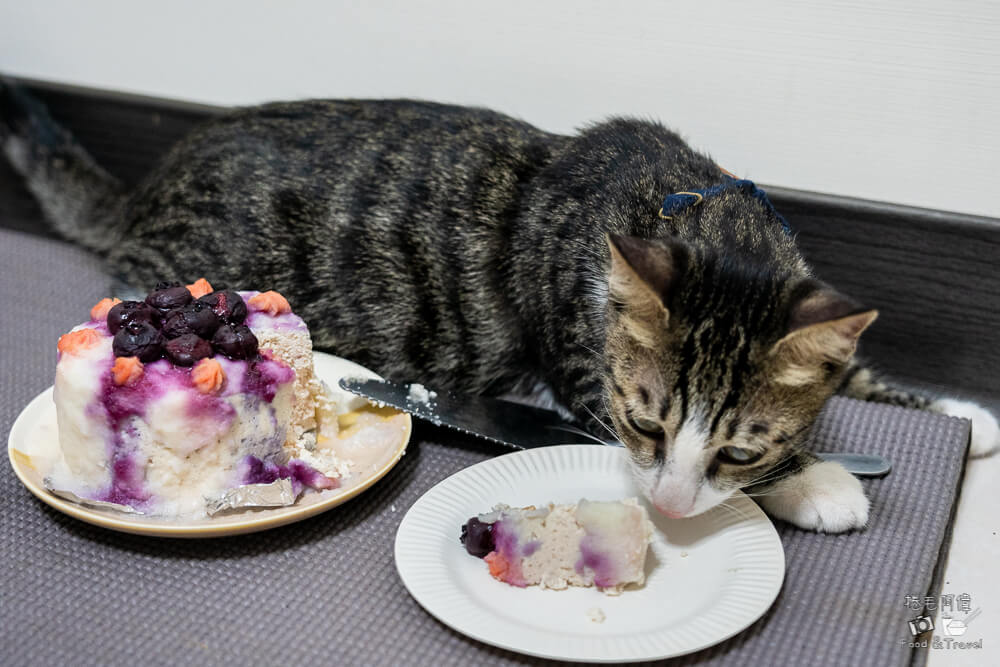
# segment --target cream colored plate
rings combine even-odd
[[[400,577],[411,594],[429,613],[461,633],[495,646],[539,657],[588,662],[624,662],[662,659],[696,651],[725,640],[749,626],[772,605],[784,578],[784,550],[772,523],[754,502],[740,492],[723,505],[691,519],[672,520],[650,509],[655,527],[645,585],[612,598],[590,587],[559,591],[513,587],[490,578],[485,562],[467,554],[459,542],[460,526],[470,517],[489,510],[497,503],[519,506],[577,502],[583,497],[593,500],[615,500],[638,495],[627,468],[627,457],[623,448],[592,445],[562,445],[517,452],[486,461],[456,473],[429,490],[408,511],[397,530],[395,560]],[[607,617],[602,624],[593,622],[587,612],[596,607]]]
[[[38,438],[58,438],[55,409],[51,386],[30,402],[16,419],[9,436],[8,451],[12,467],[24,485],[43,502],[68,515],[89,523],[122,532],[165,537],[202,538],[256,532],[302,520],[330,509],[353,498],[369,488],[393,468],[403,454],[410,438],[412,421],[406,414],[406,427],[398,447],[386,453],[369,474],[349,479],[344,487],[320,492],[309,492],[300,497],[297,503],[289,507],[246,511],[217,517],[194,520],[180,520],[126,515],[112,511],[87,508],[51,495],[43,486],[43,473],[36,469],[28,453]],[[332,355],[316,352],[314,358],[316,375],[336,391],[339,377],[379,377],[374,373],[357,364]]]

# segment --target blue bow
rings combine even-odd
[[[688,208],[699,204],[704,200],[729,190],[738,190],[750,195],[759,201],[770,211],[774,214],[787,234],[792,234],[791,228],[786,219],[772,205],[765,192],[756,186],[752,181],[744,179],[737,179],[727,176],[723,183],[707,188],[680,192],[667,195],[659,213],[660,217],[668,219]]]

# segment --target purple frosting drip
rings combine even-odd
[[[508,521],[501,519],[493,523],[493,534],[495,546],[494,550],[508,560],[512,560],[518,557],[519,540],[516,531],[510,529]]]
[[[282,332],[297,331],[307,331],[307,326],[301,318],[292,313],[285,313],[280,315],[274,316],[262,311],[253,311],[247,316],[246,323],[252,329],[268,330],[268,329]]]
[[[618,585],[619,581],[614,560],[609,554],[598,548],[597,541],[593,535],[586,535],[581,540],[580,547],[581,557],[574,566],[577,573],[583,575],[585,570],[589,568],[594,574],[594,583],[600,587],[608,587]]]
[[[292,312],[284,313],[273,317],[268,313],[254,309],[249,304],[250,299],[259,294],[259,291],[240,291],[239,294],[248,305],[248,312],[246,323],[252,330],[263,329],[269,329],[277,331],[308,331],[307,327],[304,321]]]
[[[269,403],[273,401],[279,385],[289,382],[294,378],[294,371],[288,366],[280,362],[261,358],[250,362],[243,377],[242,391],[252,394]]]
[[[303,485],[315,489],[325,489],[337,487],[336,480],[332,480],[299,459],[292,459],[287,465],[279,465],[272,462],[262,460],[254,456],[248,456],[244,461],[245,472],[243,476],[243,484],[268,484],[280,479],[291,479],[293,490],[296,495],[301,492]]]
[[[113,383],[109,359],[108,370],[101,373],[102,381],[97,405],[91,406],[87,411],[104,409],[112,434],[112,441],[108,444],[112,463],[110,487],[98,496],[99,500],[142,508],[149,499],[149,494],[143,491],[143,480],[141,471],[134,461],[134,452],[129,451],[128,444],[123,437],[124,433],[134,434],[134,428],[128,426],[127,422],[131,417],[144,414],[148,403],[154,395],[159,395],[154,383],[147,382],[145,375],[131,391],[125,391]]]
[[[525,557],[530,557],[541,547],[541,540],[532,540],[522,544],[516,530],[511,529],[509,521],[505,519],[500,519],[493,524],[493,536],[495,544],[494,550],[510,561]]]
[[[522,549],[522,555],[525,557],[529,557],[533,555],[538,549],[541,545],[541,541],[537,540],[527,542]]]
[[[190,368],[177,367],[165,359],[146,364],[142,377],[133,386],[117,386],[110,371],[111,359],[107,370],[101,373],[101,387],[97,402],[87,410],[104,410],[112,435],[112,441],[108,444],[112,468],[110,487],[97,499],[143,508],[151,495],[143,489],[143,470],[134,459],[135,454],[125,436],[136,435],[135,430],[128,422],[133,417],[144,418],[149,404],[171,389],[191,387]],[[216,396],[204,395],[191,389],[189,412],[192,416],[216,416],[221,420],[233,420],[236,415],[235,408],[226,401]]]
[[[508,520],[502,518],[493,524],[493,536],[495,545],[494,550],[508,562],[508,569],[504,581],[509,584],[520,587],[526,587],[527,583],[524,578],[520,564],[520,558],[525,555],[524,550],[528,549],[533,542],[524,547],[520,543],[517,530],[511,526]]]
[[[143,508],[149,499],[149,494],[143,491],[143,472],[135,463],[130,454],[124,454],[114,459],[112,470],[112,482],[108,490],[104,493],[98,499],[103,501]]]

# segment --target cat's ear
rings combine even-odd
[[[635,237],[612,234],[607,236],[611,261],[608,278],[609,284],[609,297],[627,317],[626,325],[634,337],[647,346],[654,346],[657,333],[663,329],[669,320],[669,305],[671,292],[676,289],[686,269],[688,258],[687,249],[680,242],[664,241],[653,242]]]
[[[817,281],[809,281],[796,289],[789,310],[785,334],[775,345],[772,352],[782,357],[795,372],[786,373],[789,379],[799,377],[792,384],[804,383],[823,362],[846,363],[853,357],[861,333],[876,319],[878,312],[864,307],[852,299]]]
[[[632,304],[645,301],[655,301],[659,308],[666,309],[671,292],[676,288],[687,266],[688,258],[686,247],[682,243],[669,240],[653,241],[625,235],[609,234],[607,238],[611,259],[609,278],[609,292],[612,297],[621,302]]]

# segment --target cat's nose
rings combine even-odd
[[[671,518],[678,518],[689,515],[694,508],[699,486],[695,471],[686,469],[679,469],[668,464],[664,466],[658,479],[650,494],[650,499],[659,512]]]

